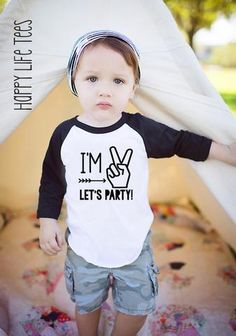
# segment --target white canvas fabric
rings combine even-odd
[[[0,89],[1,107],[0,116],[1,120],[0,137],[2,143],[31,111],[27,110],[14,110],[13,77],[16,73],[13,57],[16,49],[26,50],[31,49],[33,54],[29,57],[34,65],[30,72],[33,80],[19,80],[19,84],[30,83],[32,87],[32,109],[36,107],[58,83],[66,74],[66,68],[69,56],[75,41],[86,32],[99,29],[107,29],[117,31],[128,36],[138,48],[140,54],[141,82],[133,102],[143,114],[177,129],[186,129],[201,135],[209,137],[217,141],[228,144],[236,140],[236,121],[229,109],[205,75],[192,50],[185,41],[168,9],[163,1],[157,0],[100,1],[64,0],[52,0],[47,2],[39,0],[12,0],[0,17],[0,56],[1,72]],[[229,243],[236,248],[236,194],[236,168],[220,162],[212,161],[202,163],[184,160],[183,165],[186,175],[190,195],[216,226],[218,230]],[[32,42],[19,42],[13,45],[15,19],[19,23],[28,20],[19,26],[29,27],[32,20]],[[223,223],[217,218],[215,209],[211,208],[205,195],[205,190],[210,193],[216,204],[225,211],[225,219]],[[195,175],[200,178],[203,187],[199,189],[199,183],[193,178]],[[26,76],[26,71],[17,71],[18,76]]]

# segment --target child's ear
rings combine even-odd
[[[136,89],[138,85],[136,84],[134,84],[133,89],[130,95],[130,99],[134,97]]]

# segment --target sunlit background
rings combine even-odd
[[[236,14],[235,11],[228,19],[221,15],[213,23],[210,29],[201,29],[196,33],[194,41],[196,46],[196,53],[203,66],[208,77],[221,94],[236,116]]]
[[[236,116],[236,0],[165,0],[177,22],[180,29],[195,52],[205,72],[209,79],[217,89]]]

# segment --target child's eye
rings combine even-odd
[[[87,80],[94,83],[95,81],[96,83],[97,77],[95,76],[91,76],[87,78]]]
[[[118,84],[124,83],[124,80],[117,78],[115,78],[114,81],[117,85]]]

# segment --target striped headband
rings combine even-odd
[[[73,78],[81,53],[86,46],[92,42],[101,38],[108,37],[114,37],[119,39],[125,42],[130,46],[133,51],[137,61],[137,62],[139,66],[139,53],[132,41],[126,36],[118,32],[113,31],[109,30],[97,30],[85,34],[78,39],[74,45],[68,62],[67,71],[67,76],[71,92],[75,95],[78,96],[78,95]],[[140,77],[140,68],[138,65],[138,69],[139,79]]]

